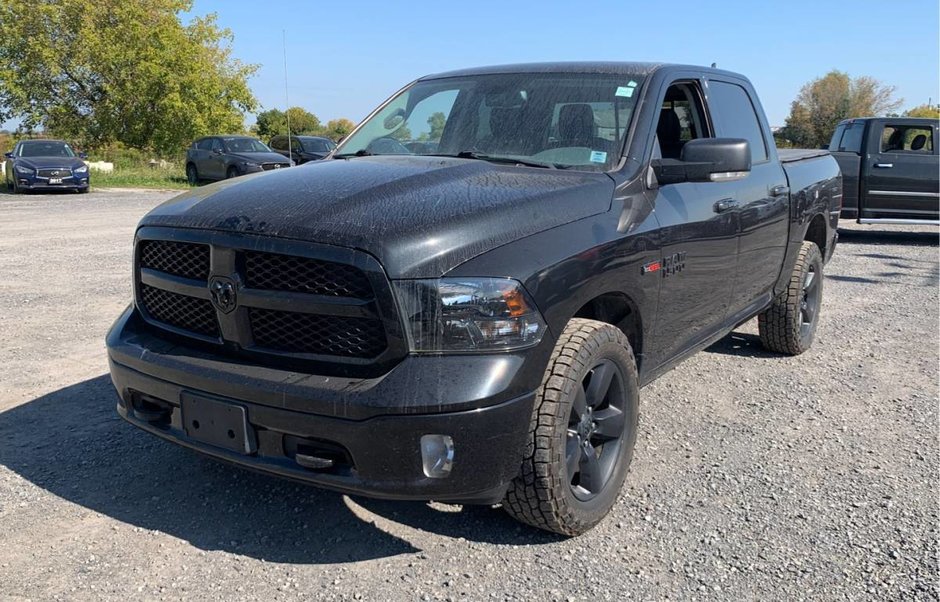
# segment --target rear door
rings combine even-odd
[[[860,177],[864,135],[867,122],[859,120],[845,122],[839,125],[830,143],[829,150],[839,164],[843,182],[843,201],[841,217],[853,219],[858,217],[859,204]]]
[[[217,138],[212,138],[209,147],[209,151],[206,155],[205,163],[205,172],[207,176],[213,179],[223,179],[226,175],[225,171],[224,148],[221,139]]]
[[[940,180],[937,175],[940,170],[940,158],[937,153],[937,125],[928,121],[914,122],[903,120],[893,121],[888,119],[873,123],[868,140],[869,155],[864,166],[865,173],[860,217],[876,219],[938,219],[940,196]]]
[[[661,227],[662,259],[648,276],[662,278],[654,340],[656,344],[654,365],[658,365],[697,346],[721,329],[728,313],[737,258],[738,233],[736,216],[728,203],[737,197],[737,183],[715,182],[684,182],[659,186],[655,191],[655,211]],[[661,108],[652,157],[678,158],[682,146],[691,139],[716,136],[711,127],[712,120],[705,108],[701,79],[675,80],[660,97]]]
[[[789,218],[790,200],[786,175],[777,157],[775,144],[769,135],[769,129],[762,109],[749,85],[744,80],[709,78],[707,97],[708,106],[714,118],[717,135],[723,138],[742,138],[748,140],[752,157],[751,172],[743,179],[734,183],[735,215],[738,221],[739,235],[738,257],[730,306],[731,316],[749,317],[756,308],[767,304],[782,267],[789,237]]]

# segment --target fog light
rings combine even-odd
[[[454,454],[454,446],[452,438],[447,435],[435,434],[423,435],[420,441],[423,464],[423,473],[430,478],[443,478],[448,477],[452,469]]]

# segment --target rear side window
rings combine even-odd
[[[912,126],[887,124],[884,129],[881,142],[881,153],[909,152],[914,153],[931,154],[933,150],[933,138],[931,128],[923,126]]]
[[[854,122],[838,126],[830,143],[828,150],[835,152],[842,151],[860,153],[865,124],[864,122]]]
[[[198,141],[195,145],[195,147],[200,150],[211,150],[212,140],[214,139],[208,138]]]
[[[722,137],[737,138],[743,138],[749,141],[752,155],[752,162],[756,163],[768,160],[768,152],[756,111],[746,91],[743,87],[734,84],[711,80],[709,84],[709,103],[713,114],[717,114],[717,129]]]
[[[285,141],[287,140],[283,137],[273,137],[270,142],[270,147],[279,150],[283,150],[286,146]]]

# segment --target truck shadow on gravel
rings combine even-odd
[[[115,537],[129,537],[124,529],[134,528],[165,533],[184,540],[203,550],[218,550],[281,563],[341,563],[374,559],[422,551],[405,539],[382,529],[408,534],[407,526],[449,537],[500,544],[534,544],[558,541],[558,537],[521,526],[498,509],[486,507],[448,507],[446,512],[424,503],[382,501],[353,498],[219,463],[146,434],[123,422],[115,412],[116,397],[106,374],[93,379],[65,387],[0,414],[0,463],[35,485],[59,497],[129,525],[118,530]]]
[[[783,356],[766,350],[760,340],[759,336],[746,333],[733,332],[705,349],[704,352],[726,355],[757,358],[779,358]]]

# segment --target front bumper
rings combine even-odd
[[[512,479],[517,475],[528,435],[536,388],[541,376],[544,343],[525,354],[462,356],[409,356],[387,374],[373,379],[352,379],[304,374],[249,364],[200,352],[157,337],[129,308],[112,329],[107,340],[112,380],[119,394],[118,412],[129,422],[156,435],[214,457],[254,469],[348,493],[394,499],[434,500],[458,503],[498,503]],[[249,454],[239,453],[192,439],[183,428],[181,400],[184,393],[209,397],[244,408],[251,437],[257,442]],[[445,478],[430,478],[424,475],[419,439],[425,434],[446,434],[454,440],[453,472]],[[336,458],[334,465],[324,469],[308,469],[297,462],[298,451]]]
[[[63,178],[61,183],[55,184],[50,184],[48,178],[40,178],[33,176],[24,176],[20,174],[16,174],[17,187],[21,190],[38,191],[65,190],[83,190],[89,188],[89,179],[87,175],[83,177],[74,177]]]

